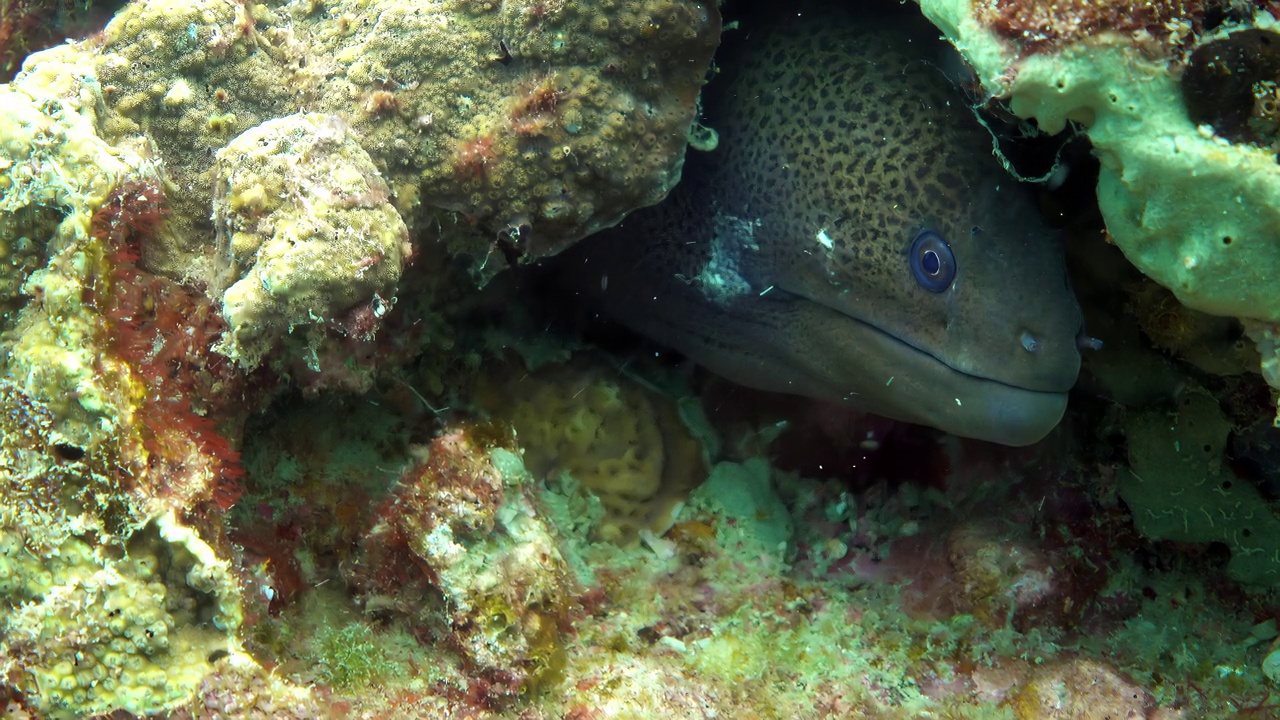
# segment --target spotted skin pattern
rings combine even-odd
[[[1036,442],[1058,424],[1080,365],[1076,344],[1082,321],[1053,232],[1043,225],[1032,202],[991,156],[992,141],[921,42],[849,15],[806,15],[803,21],[747,37],[745,59],[708,101],[711,123],[721,134],[716,151],[691,155],[682,183],[662,205],[637,213],[620,227],[582,243],[565,260],[570,283],[606,315],[679,350],[731,380],[758,388],[850,403],[877,414],[1015,446]],[[956,278],[940,292],[931,291],[913,276],[909,255],[914,239],[926,230],[939,234],[954,253]]]

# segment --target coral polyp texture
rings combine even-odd
[[[474,402],[514,427],[525,448],[524,461],[533,475],[553,479],[565,472],[599,498],[604,512],[599,531],[600,539],[616,542],[633,541],[643,529],[660,534],[671,526],[673,512],[684,500],[691,488],[707,476],[702,450],[680,418],[675,401],[615,373],[612,368],[580,360],[570,366],[551,366],[531,374],[498,365],[481,378]]]
[[[299,560],[255,543],[278,567],[241,565],[225,516],[251,488],[240,458],[243,422],[300,377],[304,388],[371,388],[377,368],[427,345],[446,349],[452,342],[435,303],[469,284],[466,274],[441,268],[467,264],[484,280],[513,260],[546,256],[662,197],[678,180],[701,89],[720,30],[716,6],[692,0],[645,3],[338,2],[325,5],[246,1],[131,3],[90,40],[31,55],[12,84],[0,85],[0,487],[0,707],[49,717],[166,713],[317,716],[316,698],[304,687],[270,676],[242,647],[246,627],[295,597]],[[407,612],[405,621],[423,633],[442,633],[495,704],[517,696],[555,668],[577,586],[510,442],[502,469],[456,431],[431,444],[432,460],[406,464],[404,488],[387,496],[375,518],[403,543],[396,546],[348,512],[349,535],[372,557],[405,562],[442,617]],[[313,680],[345,688],[378,676],[355,669],[382,665],[332,659]],[[377,584],[390,568],[356,582],[393,597],[403,588]],[[479,491],[472,514],[445,500]],[[431,405],[403,379],[410,402]],[[455,360],[427,357],[423,372]]]
[[[1234,325],[1193,314],[1152,284],[1129,290],[1134,331],[1199,370],[1152,392],[1165,406],[1085,408],[1059,431],[1069,442],[1013,451],[725,386],[603,333],[618,357],[565,329],[538,271],[484,283],[514,264],[546,258],[662,196],[679,180],[687,147],[711,150],[718,136],[695,121],[722,27],[713,0],[233,0],[136,0],[91,38],[33,54],[0,93],[0,716],[18,717],[605,719],[610,718],[1211,718],[1275,716],[1280,651],[1273,589],[1280,566],[1273,437],[1254,421],[1270,400],[1234,372],[1257,362]],[[1112,235],[1138,265],[1192,307],[1247,319],[1272,384],[1280,385],[1280,306],[1265,285],[1280,256],[1269,236],[1280,108],[1273,23],[1247,3],[921,0],[994,91],[1050,131],[1076,122],[1090,133],[1103,164],[1102,205]],[[1253,483],[1237,473],[1246,460],[1272,474]]]
[[[0,512],[0,673],[24,695],[28,706],[50,717],[75,717],[124,710],[140,715],[186,704],[218,658],[240,653],[236,633],[243,620],[239,584],[230,565],[170,510],[137,521],[141,504],[126,492],[129,481],[118,462],[120,449],[106,442],[86,452],[61,438],[49,409],[8,382],[0,382],[0,486],[4,499]]]
[[[587,234],[619,221],[628,211],[660,200],[678,179],[700,89],[720,32],[715,3],[692,0],[664,3],[477,2],[466,0],[407,3],[391,0],[313,4],[197,0],[193,2],[145,2],[129,5],[107,26],[91,59],[109,116],[103,122],[106,138],[124,144],[144,131],[184,195],[175,206],[185,220],[184,238],[152,252],[148,262],[171,273],[190,275],[194,256],[215,264],[207,219],[216,153],[230,139],[263,122],[303,112],[339,115],[379,170],[409,228],[443,228],[452,247],[471,256],[488,274],[500,267],[503,253],[489,250],[498,235],[520,256],[534,258],[557,252]],[[89,47],[55,51],[84,55]]]
[[[1280,272],[1280,247],[1273,240],[1280,228],[1280,174],[1276,170],[1274,93],[1280,37],[1271,5],[1247,2],[1214,4],[1189,0],[1162,0],[1157,2],[1001,0],[919,0],[921,8],[972,65],[987,93],[1005,99],[1016,115],[1035,120],[1041,130],[1054,134],[1071,125],[1086,133],[1101,164],[1096,193],[1109,236],[1142,272],[1171,290],[1188,307],[1212,314],[1248,319],[1268,325],[1280,322],[1280,298],[1268,283],[1255,280]],[[1271,349],[1263,362],[1276,362]]]

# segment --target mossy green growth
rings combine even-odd
[[[337,628],[328,625],[319,631],[315,641],[318,653],[318,667],[321,679],[336,689],[346,691],[368,686],[377,682],[389,673],[393,666],[384,649],[378,642],[371,628],[363,623],[353,622]]]

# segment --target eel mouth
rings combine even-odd
[[[1043,393],[1053,395],[1067,393],[1074,387],[1078,372],[1078,361],[1076,365],[1076,371],[1063,375],[1062,385],[1054,387],[1034,387],[1020,384],[989,375],[966,370],[958,367],[935,351],[912,342],[868,319],[850,313],[844,309],[835,307],[828,303],[804,293],[783,289],[784,293],[794,300],[818,306],[844,319],[855,323],[891,342],[897,344],[902,350],[924,356],[955,374],[974,380],[1002,386],[1011,390],[1032,393]],[[1075,339],[1083,332],[1083,321],[1071,343],[1065,345],[1076,351],[1076,357],[1079,358],[1078,343]]]
[[[937,353],[911,342],[900,336],[893,333],[874,323],[853,315],[849,315],[824,305],[826,307],[896,343],[907,351],[922,355],[955,374],[977,381],[1004,387],[1014,391],[1055,395],[1067,393],[1075,384],[1076,378],[1074,374],[1060,386],[1051,388],[1038,388],[1012,382],[996,377],[959,368]]]
[[[885,417],[931,426],[953,434],[1015,446],[1030,445],[1046,436],[1064,416],[1068,394],[1076,378],[1064,378],[1061,388],[1032,388],[998,378],[982,376],[957,368],[935,353],[918,346],[876,324],[801,295],[792,294],[797,301],[806,304],[821,326],[832,328],[825,343],[826,352],[798,359],[813,386],[826,388],[815,392],[838,397]]]

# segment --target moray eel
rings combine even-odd
[[[992,157],[992,142],[956,89],[928,58],[910,54],[923,44],[840,16],[806,22],[747,40],[748,56],[711,111],[721,139],[715,152],[691,155],[679,187],[660,205],[637,212],[620,226],[581,243],[563,257],[568,281],[593,309],[687,355],[730,380],[755,388],[846,402],[876,414],[1013,446],[1038,442],[1060,421],[1079,369],[1080,310],[1069,286],[1061,249],[1030,199]]]

